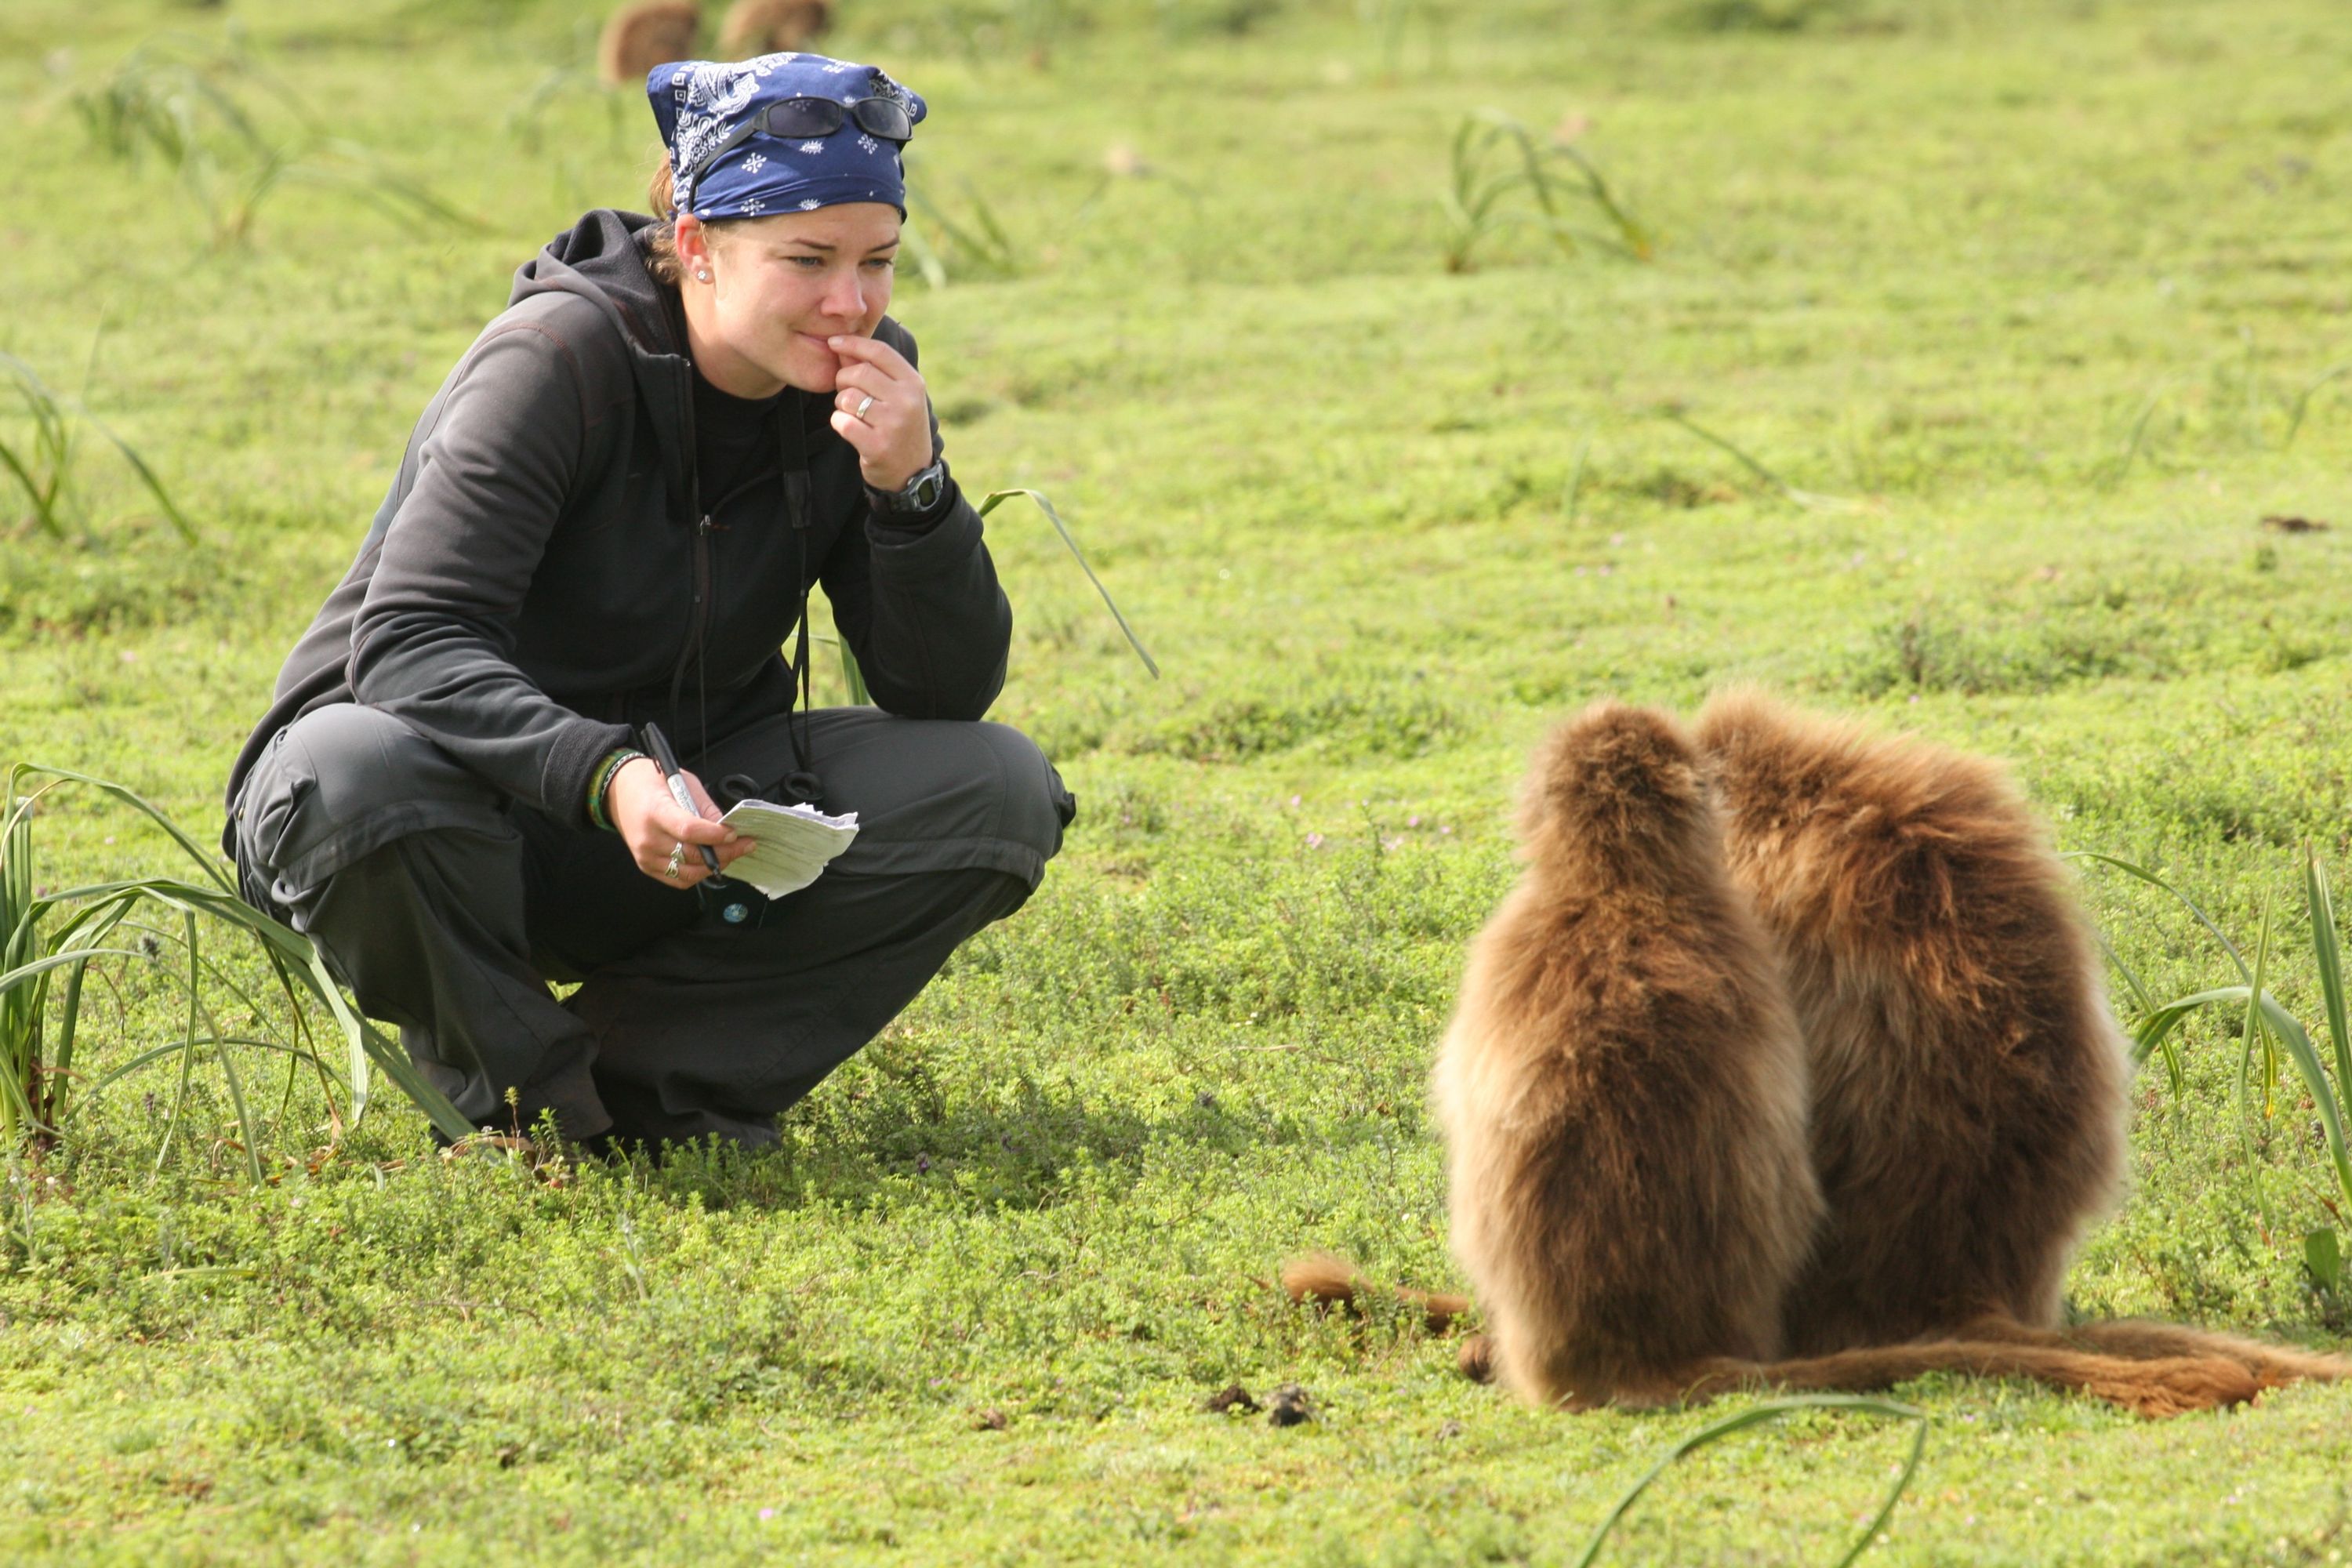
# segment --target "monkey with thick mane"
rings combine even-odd
[[[2120,1187],[2127,1057],[2100,993],[2095,952],[2038,823],[2002,770],[1985,761],[1796,714],[1749,692],[1711,702],[1690,738],[1664,716],[1601,702],[1559,730],[1538,752],[1523,799],[1526,875],[1475,941],[1432,1087],[1448,1148],[1454,1247],[1485,1309],[1493,1339],[1465,1345],[1465,1370],[1494,1369],[1525,1399],[1575,1407],[1705,1397],[1738,1386],[1875,1389],[1935,1370],[2032,1378],[2157,1415],[2234,1404],[2292,1378],[2352,1375],[2347,1362],[2164,1324],[2118,1323],[2059,1330],[2066,1257]],[[1363,1287],[1350,1265],[1318,1256],[1285,1268],[1294,1298],[1352,1302]],[[1412,1296],[1436,1326],[1467,1306],[1460,1298]]]

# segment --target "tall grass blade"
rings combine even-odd
[[[2352,1112],[2352,1021],[2347,1021],[2347,1006],[2338,926],[2334,914],[2329,881],[2311,843],[2305,844],[2305,880],[2315,955],[2336,1076],[2337,1090],[2347,1112]]]
[[[929,287],[936,290],[949,287],[949,274],[936,248],[930,245],[921,226],[911,216],[902,226],[901,235],[913,257],[918,273]]]
[[[176,1040],[152,1047],[123,1061],[91,1080],[85,1092],[93,1096],[136,1073],[140,1069],[173,1056],[184,1049],[185,1041]],[[260,1036],[200,1036],[196,1043],[201,1047],[216,1047],[228,1045],[283,1054],[300,1060],[311,1058],[311,1053]]]
[[[1656,237],[1619,202],[1597,166],[1575,146],[1564,143],[1554,146],[1553,153],[1572,162],[1584,176],[1588,196],[1605,215],[1618,232],[1617,243],[1632,258],[1647,261],[1655,258]]]
[[[129,464],[158,507],[185,542],[195,543],[196,532],[194,527],[141,453],[110,426],[85,409],[81,412]]]
[[[229,1049],[216,1045],[214,1048],[237,1121],[249,1179],[254,1186],[263,1185],[264,1176],[259,1159],[259,1131],[248,1108],[240,1075]],[[184,940],[189,958],[188,987],[191,1000],[191,1029],[184,1047],[192,1057],[200,1044],[194,1031],[194,1020],[200,1016],[211,1033],[205,1037],[217,1041],[221,1033],[203,1000],[201,933],[196,914],[191,910],[184,912]]]
[[[2180,903],[2229,955],[2242,978],[2252,982],[2252,973],[2241,952],[2213,920],[2186,895],[2152,871],[2134,862],[2096,851],[2066,851],[2061,858],[2088,861],[2111,867],[2164,892]]]
[[[1102,599],[1134,651],[1155,679],[1160,678],[1160,668],[1137,636],[1109,594],[1090,566],[1074,536],[1047,496],[1033,489],[1016,487],[990,492],[976,510],[983,519],[1005,500],[1017,496],[1027,496],[1044,513]]]
[[[1801,509],[1837,511],[1864,510],[1862,503],[1852,500],[1809,491],[1793,486],[1736,444],[1689,419],[1678,409],[1669,408],[1664,411],[1665,417],[1704,441],[1726,452],[1785,499]]]
[[[2159,1010],[2152,995],[2132,968],[2124,961],[2101,931],[2093,933],[2106,962],[2123,977],[2133,997],[2137,1013],[2144,1020]],[[2185,1089],[2185,1074],[2179,1050],[2170,1038],[2172,1032],[2168,1027],[2162,1036],[2134,1051],[2134,1066],[2141,1065],[2150,1049],[2162,1048],[2168,1083],[2177,1105]]]
[[[2347,1150],[2346,1115],[2336,1102],[2321,1059],[2302,1025],[2271,994],[2257,992],[2251,986],[2228,986],[2200,992],[2168,1004],[2150,1021],[2168,1030],[2190,1015],[2213,1006],[2244,1007],[2260,1017],[2260,1026],[2277,1044],[2312,1094],[2324,1141],[2348,1203],[2352,1201],[2352,1150]],[[2252,1044],[2242,1047],[2242,1066],[2244,1078],[2251,1079]],[[2242,1127],[2251,1120],[2251,1107],[2241,1091]]]
[[[42,530],[55,538],[66,537],[65,502],[74,467],[72,420],[78,417],[96,427],[125,459],[159,508],[186,541],[194,542],[194,528],[142,453],[78,398],[55,393],[31,365],[14,354],[0,352],[0,365],[8,372],[34,425],[34,439],[29,457],[0,442],[0,463],[26,493]]]
[[[2170,383],[2158,386],[2147,395],[2132,425],[2128,437],[2106,481],[2110,487],[2119,483],[2126,478],[2143,449],[2148,426],[2163,399],[2171,389]]]
[[[1563,510],[1563,521],[1572,524],[1577,515],[1587,472],[1587,462],[1591,443],[1588,436],[1580,446],[1570,480],[1564,493]]]
[[[2249,1183],[2266,1233],[2276,1232],[2279,1221],[2268,1201],[2253,1141],[2251,1089],[2253,1058],[2259,1044],[2266,1065],[2265,1115],[2270,1110],[2268,1088],[2274,1077],[2276,1047],[2273,1045],[2261,1007],[2267,996],[2264,983],[2271,933],[2272,902],[2266,896],[2257,945],[2252,982],[2247,989],[2246,1008],[2242,1019],[2241,1043],[2236,1082],[2240,1139]]]
[[[907,194],[908,205],[955,252],[959,260],[983,276],[1014,278],[1022,270],[1019,254],[986,202],[968,181],[961,182],[972,209],[975,227],[958,223],[938,202],[909,185]]]
[[[1916,1424],[1910,1451],[1875,1513],[1859,1537],[1836,1563],[1835,1568],[1848,1568],[1869,1549],[1892,1515],[1922,1460],[1930,1420],[1927,1411],[1890,1400],[1863,1396],[1822,1394],[1765,1402],[1711,1424],[1676,1444],[1626,1489],[1601,1521],[1575,1561],[1575,1568],[1591,1568],[1611,1533],[1641,1496],[1671,1467],[1696,1450],[1748,1428],[1781,1420],[1791,1415],[1811,1410],[1843,1410],[1886,1416]]]
[[[2282,449],[2291,447],[2297,437],[2314,396],[2326,386],[2352,370],[2352,362],[2332,364],[2305,384],[2299,392],[2291,405],[2289,426],[2282,444]]]

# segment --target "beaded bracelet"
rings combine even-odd
[[[588,813],[593,825],[600,830],[616,830],[604,812],[604,797],[614,777],[622,766],[647,754],[641,751],[629,748],[620,748],[607,755],[595,773],[589,795]]]

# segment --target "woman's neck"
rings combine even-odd
[[[686,323],[688,355],[697,372],[717,390],[739,398],[756,400],[772,397],[787,384],[736,353],[718,331],[708,289],[689,282],[681,285],[681,301]]]

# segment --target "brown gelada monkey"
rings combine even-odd
[[[730,60],[752,55],[799,50],[824,34],[833,18],[830,0],[735,0],[721,24],[719,46],[721,53]]]
[[[1710,702],[1691,737],[1664,715],[1602,701],[1559,730],[1538,752],[1522,798],[1525,875],[1475,941],[1433,1079],[1433,1107],[1448,1144],[1454,1247],[1486,1310],[1490,1334],[1464,1345],[1465,1373],[1494,1372],[1523,1399],[1570,1407],[1672,1403],[1757,1385],[1859,1392],[1937,1371],[2041,1380],[2155,1416],[2238,1404],[2287,1380],[2352,1376],[2351,1362],[2157,1323],[2060,1326],[2065,1260],[2120,1186],[2127,1058],[2101,994],[2095,952],[2037,820],[2002,769],[1981,759],[1794,712],[1748,691]],[[1321,1255],[1288,1264],[1283,1280],[1295,1299],[1354,1304],[1365,1286],[1345,1261]],[[1400,1291],[1438,1329],[1468,1307],[1465,1299]]]
[[[693,58],[697,54],[701,16],[699,6],[691,0],[638,0],[617,10],[607,20],[600,35],[598,58],[600,79],[608,85],[643,87],[649,73],[657,66]]]

